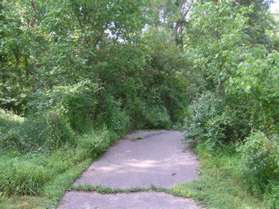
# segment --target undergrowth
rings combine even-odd
[[[201,203],[206,209],[270,209],[264,202],[262,198],[252,195],[243,181],[241,175],[240,154],[234,152],[230,149],[216,151],[213,153],[207,149],[207,145],[203,144],[199,144],[196,149],[200,162],[200,178],[192,183],[181,184],[176,186],[172,189],[172,193],[178,196],[189,197]]]
[[[22,154],[15,151],[8,151],[0,155],[0,208],[11,209],[56,208],[57,203],[66,190],[70,188],[73,182],[80,174],[84,170],[89,166],[91,162],[95,159],[111,145],[115,139],[116,135],[105,129],[98,131],[94,131],[77,138],[78,144],[75,148],[66,147],[50,152],[45,153],[43,152]]]

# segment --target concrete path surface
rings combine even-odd
[[[163,193],[151,192],[145,192],[125,194],[109,194],[103,195],[96,193],[69,192],[65,196],[65,201],[61,204],[60,208],[63,209],[200,209],[200,207],[191,200],[171,196],[171,195]]]
[[[197,174],[198,162],[195,156],[183,141],[183,133],[176,131],[162,131],[139,131],[131,133],[112,147],[98,160],[93,163],[81,176],[74,184],[76,186],[81,185],[102,186],[107,188],[127,190],[134,188],[143,189],[155,187],[168,189],[179,183],[187,182],[197,179]],[[93,192],[89,193],[73,191],[66,193],[60,204],[59,209],[200,209],[193,201],[186,199],[174,197],[170,195],[162,193],[147,192],[112,194],[108,195],[100,194]]]

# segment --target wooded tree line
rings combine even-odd
[[[219,1],[213,4],[209,3],[198,4],[191,15],[189,26],[185,35],[186,44],[184,46],[186,51],[192,58],[193,63],[191,77],[197,82],[192,82],[187,92],[194,96],[190,106],[190,117],[186,118],[185,128],[194,144],[202,143],[215,152],[220,149],[224,152],[236,153],[240,155],[239,168],[240,177],[250,192],[261,197],[262,201],[266,203],[268,208],[278,208],[279,189],[278,185],[279,175],[278,171],[279,153],[278,139],[279,115],[278,109],[279,95],[279,85],[278,23],[275,23],[273,17],[268,13],[269,1]]]
[[[158,53],[149,45],[156,39],[147,33],[143,35],[142,30],[147,21],[149,12],[144,1],[93,1],[20,1],[16,2],[3,1],[2,6],[3,10],[1,19],[3,28],[2,32],[1,71],[2,75],[1,96],[1,107],[22,114],[35,111],[31,106],[39,107],[41,103],[34,104],[35,100],[41,98],[46,92],[51,91],[58,86],[70,86],[86,81],[99,90],[95,102],[100,102],[98,113],[92,108],[91,116],[102,112],[106,112],[105,102],[112,103],[111,105],[133,115],[130,119],[138,121],[137,117],[150,117],[145,112],[144,108],[150,107],[154,112],[160,112],[165,123],[169,123],[170,119],[175,120],[178,115],[174,111],[182,111],[185,105],[180,98],[184,93],[184,83],[176,78],[177,70],[170,66],[156,66],[161,64],[163,53],[168,53],[165,62],[169,59],[179,59],[179,55],[171,54],[167,51],[169,43],[162,44],[158,42]],[[160,120],[160,118],[151,117],[147,120]],[[168,108],[167,105],[174,105],[174,108]],[[164,83],[164,90],[160,87]]]
[[[103,151],[111,142],[131,129],[148,128],[171,128],[174,124],[188,131],[187,137],[195,144],[205,143],[211,150],[220,149],[230,146],[241,154],[243,166],[243,177],[251,191],[264,196],[271,208],[279,208],[279,148],[278,144],[279,122],[279,47],[278,26],[268,10],[271,1],[259,0],[76,0],[1,0],[0,5],[0,124],[0,148],[6,153],[16,150],[19,154],[53,152],[67,146],[80,152],[95,155]],[[97,133],[106,133],[110,136],[103,135],[103,141],[97,145],[87,138],[82,141],[76,140],[93,129]],[[33,188],[23,184],[16,193],[21,194],[39,194],[43,186]],[[0,192],[14,193],[8,183],[0,180]],[[2,179],[7,179],[7,173],[3,173]],[[83,160],[89,156],[83,155],[79,160]],[[44,185],[49,179],[39,183]]]

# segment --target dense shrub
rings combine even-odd
[[[260,132],[254,132],[248,137],[246,139],[244,144],[240,146],[240,150],[242,157],[241,161],[242,165],[243,177],[252,191],[262,193],[266,190],[268,184],[275,180],[279,181],[279,149],[278,140],[273,139],[269,139],[264,133]]]
[[[95,121],[93,121],[94,126],[98,128],[103,128],[103,126],[106,126],[110,131],[115,132],[120,135],[121,135],[127,132],[131,125],[130,120],[130,118],[128,114],[122,106],[121,102],[116,100],[112,95],[108,94],[104,94],[99,99],[99,103],[96,109],[95,117]]]
[[[143,89],[142,96],[144,104],[143,107],[142,114],[149,118],[148,114],[158,112],[157,118],[158,122],[162,120],[162,124],[153,125],[153,127],[164,126],[168,127],[172,123],[178,123],[182,122],[186,114],[188,105],[187,90],[186,90],[189,84],[188,75],[192,68],[192,61],[185,54],[185,52],[178,48],[174,43],[172,38],[172,34],[168,31],[157,29],[153,29],[144,34],[143,45],[146,55],[146,61],[145,72],[142,76],[144,86]]]
[[[237,5],[232,1],[225,1],[217,4],[207,1],[203,3],[197,3],[192,12],[185,38],[187,42],[187,53],[194,59],[193,66],[194,72],[190,73],[195,84],[190,84],[188,91],[195,95],[189,95],[192,100],[190,107],[190,117],[186,119],[185,127],[188,137],[195,143],[207,143],[215,154],[217,147],[226,152],[223,145],[231,147],[235,151],[236,144],[240,143],[241,163],[242,178],[251,191],[261,196],[264,195],[271,208],[277,208],[279,168],[279,151],[278,138],[279,128],[278,113],[279,71],[278,60],[279,56],[274,35],[269,34],[278,24],[273,25],[266,6],[268,5],[266,1],[246,2],[243,6],[240,0]]]
[[[233,109],[242,109],[242,113],[249,119],[248,124],[254,128],[262,130],[269,134],[277,132],[279,134],[278,123],[279,112],[277,107],[279,103],[279,96],[278,92],[279,88],[278,84],[279,74],[279,66],[277,61],[279,57],[279,53],[275,51],[268,54],[267,49],[262,46],[260,47],[251,48],[248,52],[244,54],[246,60],[240,63],[235,73],[227,84],[226,89],[227,94],[231,98],[230,105]],[[237,116],[242,120],[241,113]]]
[[[146,104],[147,105],[144,105],[143,113],[142,111],[143,116],[142,118],[145,123],[144,127],[148,128],[152,128],[156,129],[161,128],[169,128],[171,125],[171,120],[167,110],[164,106],[154,105],[150,105]]]
[[[96,131],[91,131],[90,133],[86,134],[79,139],[79,146],[90,158],[94,158],[98,156],[106,150],[117,137],[117,135],[113,132],[107,129],[108,128],[104,128]]]
[[[61,94],[56,96],[60,96],[60,102],[57,106],[61,105],[60,108],[64,109],[66,115],[72,128],[76,131],[80,133],[84,132],[91,128],[92,128],[96,106],[98,102],[96,95],[100,89],[99,89],[98,85],[85,80],[74,85],[57,88],[58,92]]]
[[[9,129],[17,126],[24,122],[24,118],[12,113],[13,112],[8,112],[2,109],[0,109],[0,138],[2,133],[3,134]]]
[[[187,135],[191,140],[194,144],[198,141],[207,141],[211,144],[220,143],[217,141],[221,138],[208,138],[208,134],[214,131],[216,135],[222,135],[223,130],[218,130],[217,131],[218,127],[210,127],[210,122],[213,123],[213,120],[217,120],[217,117],[221,117],[224,107],[222,100],[217,97],[214,93],[206,92],[203,94],[192,103],[189,109],[190,113],[190,117],[186,118],[185,124],[185,128],[187,131]],[[218,133],[216,132],[221,131]]]
[[[5,109],[12,110],[16,112],[24,112],[26,107],[27,99],[27,95],[32,92],[32,77],[29,69],[26,62],[29,55],[30,49],[30,39],[27,38],[26,35],[21,27],[21,22],[19,18],[19,11],[14,8],[14,2],[6,1],[0,1],[0,37],[1,41],[0,54],[0,107]]]
[[[6,132],[1,135],[0,142],[0,147],[6,149],[16,149],[20,151],[33,151],[43,149],[55,149],[67,144],[69,145],[73,145],[77,142],[74,141],[74,133],[66,119],[62,116],[55,112],[49,112],[44,114],[31,117],[25,119],[23,123],[10,129],[6,130]]]
[[[278,209],[279,207],[279,181],[275,181],[277,182],[270,182],[267,189],[266,190],[264,195],[264,199],[267,204],[270,208],[271,209]]]
[[[55,86],[53,89],[45,91],[39,90],[33,94],[30,98],[28,105],[29,114],[43,114],[50,111],[54,111],[58,112],[63,115],[63,117],[67,119],[72,129],[79,133],[85,132],[87,130],[93,127],[93,122],[96,112],[97,105],[99,101],[97,98],[97,95],[101,89],[98,85],[88,80],[84,80],[75,84],[66,86]]]
[[[237,141],[242,139],[249,133],[251,128],[249,122],[249,118],[245,112],[245,109],[230,102],[231,98],[227,98],[226,100],[218,95],[217,93],[205,92],[193,101],[189,108],[190,116],[186,118],[185,124],[185,128],[187,131],[187,136],[193,140],[197,140],[206,141],[214,146],[218,146]]]
[[[197,99],[192,102],[192,118],[188,127],[190,136],[196,136],[204,141],[207,140],[215,144],[232,143],[242,140],[249,135],[252,129],[261,130],[268,134],[278,133],[278,99],[278,51],[269,51],[269,43],[260,41],[257,45],[251,44],[255,40],[248,31],[251,29],[250,15],[255,12],[252,7],[245,7],[237,6],[229,2],[221,4],[213,4],[208,2],[199,4],[194,8],[187,34],[189,37],[189,53],[194,59],[194,69],[199,73],[192,73],[198,80],[202,78],[204,82],[196,82],[201,89],[208,89],[215,98],[219,100],[222,105],[218,112],[214,112],[209,108],[212,101],[211,97],[201,99]],[[267,26],[259,25],[264,31]],[[271,38],[264,34],[262,34],[267,39]],[[267,14],[263,10],[263,16]],[[197,37],[196,34],[202,34]]]

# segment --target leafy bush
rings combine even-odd
[[[152,105],[146,105],[145,109],[143,111],[143,118],[142,118],[145,122],[145,126],[149,128],[167,128],[171,127],[171,121],[170,116],[167,110],[164,106]]]
[[[278,95],[279,86],[278,82],[279,78],[279,66],[277,61],[279,57],[279,53],[277,52],[268,53],[266,48],[260,46],[258,47],[252,48],[244,54],[245,60],[239,64],[237,69],[227,84],[226,89],[227,94],[232,98],[229,102],[233,109],[240,109],[240,107],[248,119],[248,124],[256,129],[264,130],[267,134],[279,133],[278,127],[278,121],[279,113],[278,109],[279,99],[279,93]],[[241,113],[239,115],[240,118]]]
[[[193,9],[187,32],[188,44],[190,48],[186,51],[194,58],[193,67],[196,72],[190,74],[197,77],[195,77],[198,88],[205,89],[214,92],[215,96],[223,103],[223,109],[215,114],[216,118],[211,116],[209,120],[205,119],[202,121],[208,125],[201,124],[197,125],[193,125],[193,129],[202,138],[208,138],[212,141],[222,141],[232,143],[239,140],[243,140],[250,132],[253,129],[262,130],[266,133],[270,134],[278,132],[278,99],[278,52],[270,50],[267,42],[262,42],[258,40],[258,44],[254,44],[255,36],[250,32],[255,29],[250,24],[252,15],[260,15],[253,9],[259,5],[256,4],[251,6],[245,5],[236,5],[229,1],[219,4],[215,4],[211,2],[199,3]],[[258,26],[262,29],[262,35],[268,40],[269,38],[265,32],[267,25],[261,25],[262,21]],[[260,6],[259,10],[263,16],[259,18],[269,15]],[[207,109],[202,109],[199,110],[201,115],[208,115],[201,112]],[[204,107],[209,101],[209,97],[207,102],[204,98]],[[193,105],[197,105],[197,101],[193,101]],[[195,118],[199,114],[193,112]],[[200,78],[204,82],[199,82]]]
[[[103,128],[103,126],[106,126],[111,131],[116,133],[121,136],[123,134],[127,132],[130,127],[130,118],[126,111],[122,108],[121,107],[121,102],[117,101],[113,96],[108,94],[104,94],[102,100],[100,97],[99,101],[100,101],[97,107],[96,112],[96,119],[93,123],[96,128],[99,129]]]
[[[19,11],[15,9],[15,5],[11,2],[7,1],[1,1],[0,6],[0,32],[1,41],[0,54],[0,107],[17,112],[24,112],[26,107],[27,99],[27,95],[32,92],[32,80],[30,74],[26,68],[26,59],[29,55],[30,45],[30,39],[26,38],[23,28],[21,26],[21,22],[18,17],[19,17]]]
[[[70,127],[66,119],[65,119],[57,113],[53,112],[50,112],[43,115],[39,115],[31,117],[25,119],[23,123],[8,130],[0,139],[0,147],[7,149],[16,149],[20,151],[32,151],[39,150],[43,148],[50,149],[56,149],[61,146],[66,144],[71,145],[75,145],[74,137],[74,133]]]
[[[218,140],[215,138],[208,138],[208,133],[211,131],[215,131],[216,133],[215,134],[219,135],[222,133],[218,133],[217,134],[217,130],[209,130],[211,128],[210,125],[210,120],[212,124],[213,123],[214,118],[219,117],[224,109],[222,101],[214,94],[210,92],[206,92],[203,94],[197,99],[193,102],[189,109],[191,114],[189,118],[186,118],[185,124],[185,128],[187,131],[187,137],[189,137],[190,138],[192,142],[196,143],[198,141],[207,141],[209,140],[214,143]],[[213,126],[212,129],[214,128]]]
[[[180,49],[174,44],[172,34],[170,31],[153,28],[144,34],[143,43],[142,47],[145,51],[146,55],[146,65],[144,70],[144,74],[142,74],[143,85],[142,98],[143,103],[141,111],[142,116],[143,116],[149,120],[147,127],[151,122],[151,127],[160,128],[164,127],[166,128],[170,127],[170,123],[182,123],[188,106],[186,95],[189,82],[187,73],[189,73],[192,68],[192,61],[185,54],[185,52]],[[153,115],[155,116],[154,121],[150,120]],[[157,124],[161,121],[161,124]]]
[[[242,156],[241,161],[242,163],[243,177],[245,181],[248,185],[252,191],[259,193],[264,193],[267,185],[272,181],[279,180],[279,146],[277,142],[273,139],[269,139],[264,133],[258,131],[253,133],[248,137],[246,139],[244,144],[240,146],[239,150],[240,150]]]
[[[80,133],[84,132],[92,128],[96,106],[98,102],[97,98],[97,94],[100,89],[98,85],[85,80],[74,85],[70,86],[61,87],[56,90],[60,91],[61,97],[61,104],[66,111],[66,115],[73,129],[74,130]]]
[[[17,115],[12,113],[13,112],[8,112],[1,109],[0,110],[0,149],[1,147],[1,141],[6,137],[7,131],[8,133],[10,129],[20,126],[24,121],[24,118],[21,117]]]
[[[87,154],[89,158],[94,158],[98,156],[106,150],[116,138],[115,134],[111,131],[110,132],[107,128],[103,128],[103,129],[96,131],[91,131],[90,133],[86,134],[80,138],[79,143],[79,147],[83,150],[85,150],[83,152]]]
[[[67,119],[55,112],[48,112],[46,116],[46,124],[47,122],[45,133],[46,133],[43,145],[52,149],[58,148],[64,145],[76,145],[75,136],[75,134],[71,128],[69,123]]]
[[[278,25],[272,25],[271,17],[267,11],[268,5],[267,1],[239,1],[237,5],[232,1],[226,1],[216,4],[212,1],[198,2],[192,10],[185,38],[187,54],[193,58],[193,71],[191,74],[194,84],[190,83],[190,97],[194,99],[190,108],[190,118],[186,119],[185,128],[189,137],[196,143],[205,142],[216,153],[216,147],[221,147],[224,153],[228,152],[225,147],[229,146],[234,152],[235,144],[242,143],[239,149],[242,157],[240,162],[243,182],[248,186],[251,191],[261,196],[264,194],[264,198],[271,208],[278,208],[279,152],[278,138],[279,130],[278,120],[279,116],[278,108],[279,102],[279,69],[278,60],[279,56],[278,49],[273,48],[272,37],[268,32],[273,30],[273,26],[278,27]],[[234,172],[238,172],[238,168],[234,168]]]
[[[65,86],[56,86],[52,89],[47,91],[38,91],[34,93],[28,105],[30,114],[34,114],[35,113],[40,114],[51,111],[55,111],[60,113],[65,118],[68,120],[72,129],[79,133],[85,132],[89,129],[92,128],[98,102],[99,102],[97,95],[101,89],[98,85],[88,80],[84,80],[73,85]]]
[[[205,135],[206,137],[209,141],[211,146],[221,146],[225,144],[227,142],[229,142],[233,139],[228,135],[230,131],[231,129],[232,131],[231,124],[231,118],[225,113],[227,112],[223,112],[223,113],[212,118],[208,120],[205,126],[207,132]]]
[[[271,209],[278,209],[279,207],[279,181],[275,182],[270,182],[270,184],[269,184],[267,189],[264,195],[264,199],[266,203],[270,208]]]

